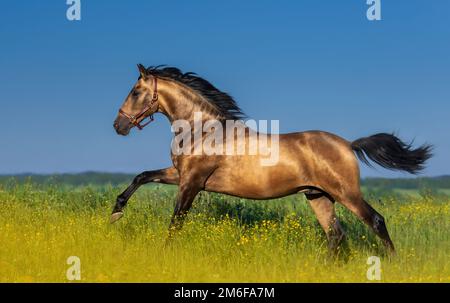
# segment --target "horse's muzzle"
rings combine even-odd
[[[133,126],[128,119],[122,118],[124,117],[118,116],[120,117],[117,117],[113,124],[114,128],[119,135],[125,136],[129,134],[131,129]]]

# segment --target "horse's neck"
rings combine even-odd
[[[166,115],[172,125],[176,121],[181,121],[179,120],[188,121],[192,125],[200,119],[203,123],[209,120],[219,119],[219,117],[211,112],[207,110],[207,104],[200,100],[200,97],[195,96],[187,94],[181,97],[171,96],[167,96],[163,105],[161,111],[164,115]]]

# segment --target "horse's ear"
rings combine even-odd
[[[137,66],[140,73],[140,76],[143,78],[145,78],[147,73],[147,71],[145,67],[141,64],[138,64]]]

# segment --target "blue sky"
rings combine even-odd
[[[366,0],[339,1],[329,0],[286,1],[119,1],[82,0],[82,21],[72,23],[66,19],[66,0],[36,1],[4,1],[0,14],[0,97],[3,129],[1,133],[0,174],[29,172],[40,173],[75,172],[90,170],[121,172],[136,172],[168,166],[171,136],[169,122],[162,116],[156,116],[156,122],[141,132],[135,131],[128,137],[117,136],[112,126],[117,111],[137,77],[136,62],[148,65],[168,64],[197,73],[234,96],[249,117],[256,119],[279,119],[282,132],[316,129],[330,131],[350,140],[380,132],[396,132],[405,140],[415,139],[417,143],[429,142],[435,145],[435,154],[424,175],[450,174],[450,39],[450,1],[424,1],[382,1],[382,21],[369,22],[366,17]],[[407,176],[406,174],[363,168],[363,176]]]

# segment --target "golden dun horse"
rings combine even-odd
[[[335,252],[344,237],[344,232],[335,213],[334,201],[341,203],[372,229],[382,240],[389,251],[394,252],[394,246],[391,240],[383,217],[365,201],[360,189],[360,172],[357,158],[368,164],[369,159],[385,168],[406,171],[413,174],[420,172],[431,155],[431,147],[427,145],[414,149],[393,135],[383,133],[359,139],[352,142],[333,134],[321,131],[308,131],[279,135],[278,147],[279,159],[274,165],[266,166],[261,164],[262,155],[258,154],[231,155],[217,154],[172,154],[173,166],[165,169],[144,172],[135,177],[132,183],[117,199],[110,221],[114,222],[123,216],[123,210],[132,194],[142,185],[151,182],[178,185],[179,189],[175,208],[169,230],[181,229],[183,219],[191,207],[193,200],[200,191],[216,192],[244,198],[266,200],[299,193],[304,193],[327,236],[330,250]],[[202,124],[209,120],[225,121],[242,119],[244,115],[234,100],[228,95],[220,91],[207,81],[191,73],[182,73],[179,69],[171,67],[153,67],[147,68],[138,64],[140,76],[121,108],[113,125],[119,135],[127,135],[133,127],[144,128],[143,121],[157,113],[163,114],[173,123],[180,120],[193,124],[195,113],[202,112]],[[250,132],[247,128],[243,140],[248,142]]]

